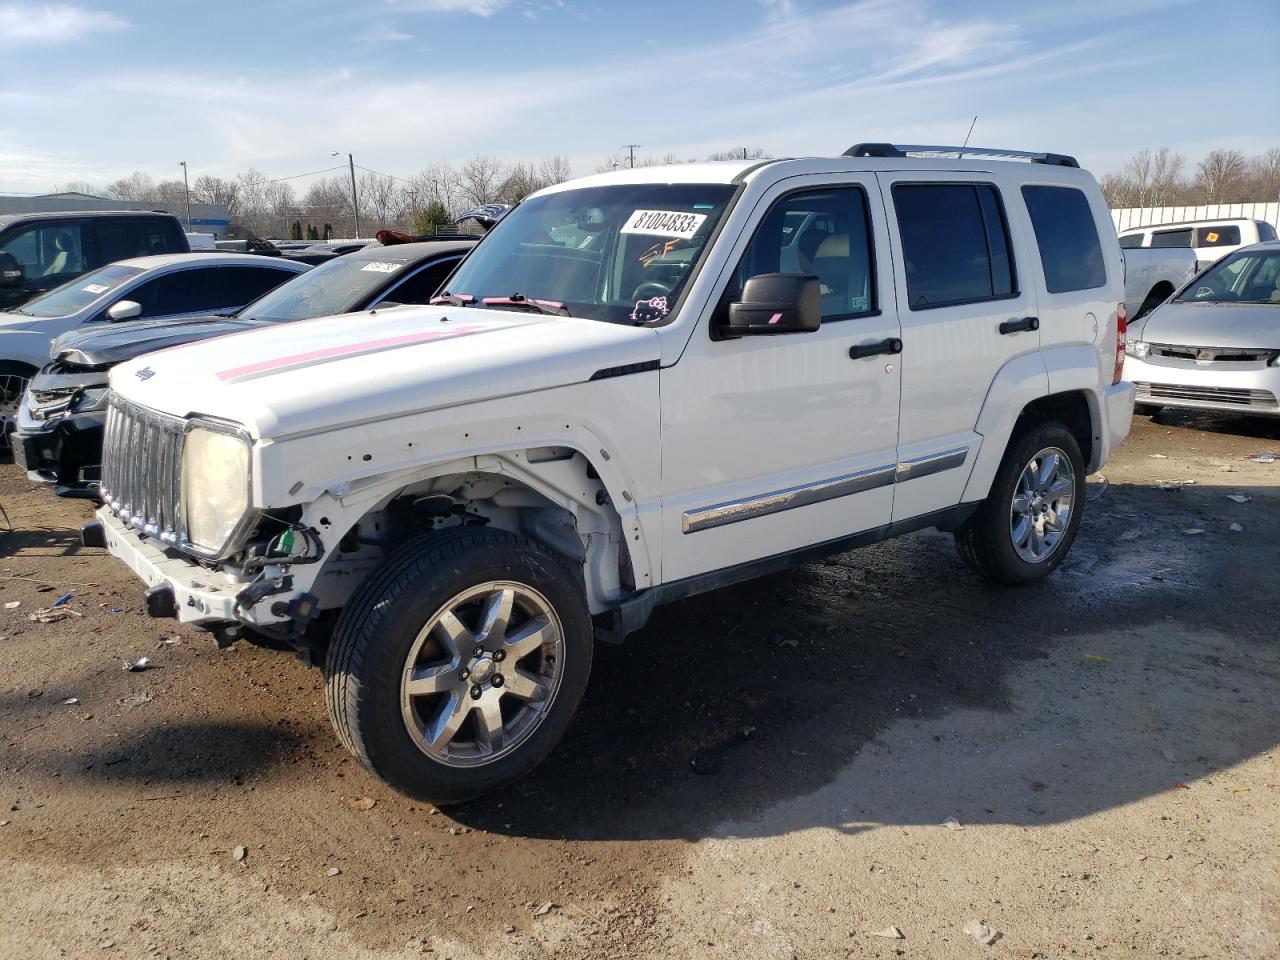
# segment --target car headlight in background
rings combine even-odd
[[[1138,359],[1144,359],[1149,355],[1150,349],[1149,343],[1139,340],[1129,339],[1126,344],[1125,353]]]
[[[219,557],[249,508],[249,446],[246,438],[236,433],[193,425],[186,431],[181,460],[181,502],[185,517],[187,538],[196,549]]]

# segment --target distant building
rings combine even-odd
[[[77,192],[63,192],[29,197],[0,196],[0,215],[45,212],[109,210],[142,210],[172,213],[186,224],[186,203],[171,204],[115,200]],[[230,223],[227,205],[198,203],[193,202],[190,207],[192,219],[188,229],[192,232],[213,234],[217,239],[226,239]]]

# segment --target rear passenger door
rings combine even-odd
[[[1023,278],[1014,251],[1030,249],[1030,227],[1018,201],[1008,198],[996,174],[901,172],[878,175],[897,241],[893,253],[895,283],[902,331],[902,398],[899,426],[898,476],[893,513],[895,523],[958,504],[980,439],[974,429],[988,389],[999,370],[1013,358],[1040,350],[1034,285]]]

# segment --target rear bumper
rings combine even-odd
[[[1109,458],[1111,450],[1128,436],[1131,429],[1136,392],[1135,384],[1127,381],[1121,381],[1107,389],[1104,398],[1106,409],[1108,441],[1106,454]]]

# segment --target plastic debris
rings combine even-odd
[[[989,945],[999,938],[1000,934],[984,922],[975,920],[968,923],[963,927],[963,933],[972,936],[979,944]]]
[[[1252,498],[1246,495],[1237,493],[1237,494],[1226,495],[1228,499],[1238,504],[1250,503]]]
[[[1206,531],[1202,528],[1188,528],[1181,531],[1185,535],[1190,536],[1203,535]]]
[[[28,621],[47,624],[58,622],[72,616],[82,617],[82,614],[68,607],[56,608],[51,607],[38,610],[28,616]]]
[[[538,917],[544,916],[559,906],[555,902],[546,901],[532,910],[532,917]]]
[[[122,660],[122,669],[129,672],[141,672],[147,670],[151,665],[150,658],[145,656],[133,661],[126,659]]]
[[[1229,529],[1233,532],[1239,533],[1244,531],[1244,526],[1237,522],[1233,522],[1229,525]]]
[[[868,935],[878,937],[890,939],[896,939],[900,940],[905,939],[905,935],[897,926],[890,926],[878,931],[869,932]]]
[[[940,825],[954,831],[962,831],[965,827],[954,817],[948,817]]]
[[[70,592],[59,597],[51,606],[54,608],[61,607],[70,601],[74,595]]]
[[[335,877],[341,874],[341,869],[336,867],[330,867],[326,872],[326,876],[331,877]]]
[[[119,614],[123,612],[123,608],[116,607],[112,607],[109,611],[113,614]]]
[[[1152,459],[1168,459],[1167,455],[1156,453],[1155,454],[1151,454],[1148,456]]]
[[[1119,534],[1119,539],[1122,541],[1134,541],[1142,536],[1142,531],[1139,529],[1132,529]]]
[[[1175,789],[1184,790],[1189,790],[1190,788],[1189,786],[1180,782],[1176,784]]]
[[[1100,664],[1109,662],[1107,658],[1101,655],[1086,653],[1083,658],[1087,662]]]
[[[1195,485],[1196,481],[1193,479],[1172,479],[1159,482],[1159,489],[1166,491],[1174,491],[1186,486]]]
[[[1104,474],[1097,474],[1097,491],[1087,495],[1088,502],[1092,502],[1097,500],[1106,492],[1109,487],[1109,480]]]
[[[14,600],[16,601],[5,602],[5,609],[15,609],[21,606],[21,600]]]
[[[243,846],[236,846],[232,852],[233,859],[237,862],[240,862],[245,860],[247,856],[247,848]]]
[[[1267,452],[1254,455],[1249,458],[1252,461],[1263,464],[1271,464],[1276,462],[1277,456],[1273,453]]]
[[[350,809],[354,811],[367,811],[373,808],[376,804],[376,799],[365,797],[356,798],[344,798],[344,804]]]
[[[78,705],[80,702],[79,698],[75,697],[71,697],[62,701],[62,705]]]

